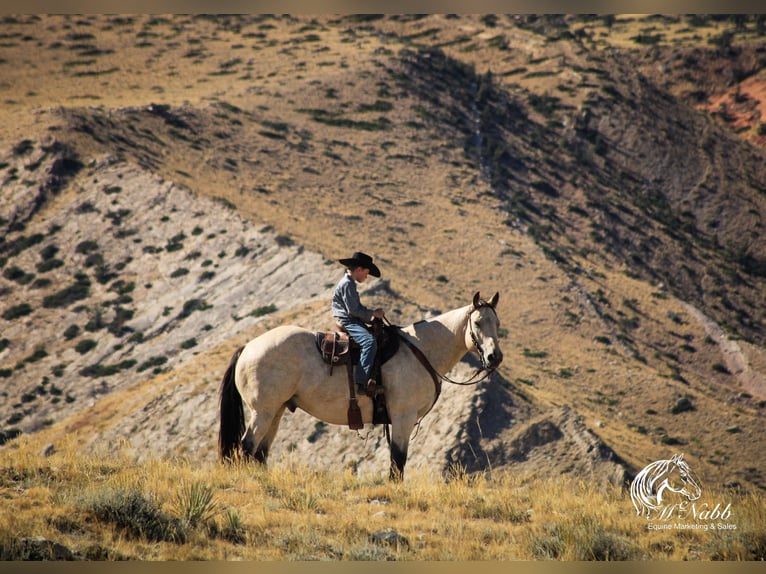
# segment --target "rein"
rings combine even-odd
[[[491,375],[495,368],[488,368],[480,345],[478,339],[474,333],[472,324],[470,320],[470,316],[476,308],[472,308],[468,313],[469,318],[468,323],[470,331],[470,335],[473,343],[478,349],[482,367],[476,370],[474,374],[465,381],[456,381],[447,376],[440,373],[433,367],[428,359],[422,351],[413,343],[406,338],[400,328],[399,335],[401,340],[408,346],[415,356],[429,373],[434,381],[436,388],[436,395],[437,399],[441,390],[441,381],[460,386],[466,386],[475,385],[485,380]],[[484,375],[477,379],[483,371]]]

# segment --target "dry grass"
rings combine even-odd
[[[446,478],[423,473],[412,473],[403,484],[391,484],[381,479],[361,479],[348,472],[320,472],[290,461],[267,470],[246,465],[196,465],[184,460],[134,463],[121,451],[86,455],[66,446],[47,457],[36,454],[40,444],[23,440],[0,452],[0,492],[4,510],[0,518],[0,558],[17,560],[35,537],[65,546],[78,558],[94,559],[189,560],[486,560],[538,559],[589,560],[764,559],[764,510],[758,497],[716,492],[708,494],[731,499],[737,531],[651,531],[634,513],[628,494],[621,488],[568,479],[520,477],[505,473],[469,475],[457,469]]]

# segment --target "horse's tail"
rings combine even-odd
[[[219,393],[220,401],[220,421],[218,442],[219,446],[219,457],[221,461],[231,460],[235,452],[239,450],[242,437],[245,429],[244,409],[241,397],[235,383],[235,367],[244,347],[240,347],[234,354],[222,380]]]

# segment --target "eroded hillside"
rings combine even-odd
[[[7,22],[10,31],[2,53],[6,102],[2,167],[2,370],[6,387],[0,403],[4,433],[80,434],[84,445],[129,443],[137,454],[215,458],[216,386],[234,349],[270,326],[289,321],[320,330],[329,324],[327,297],[341,270],[336,259],[362,249],[380,261],[385,281],[372,284],[366,297],[388,309],[391,321],[402,324],[467,303],[473,291],[499,292],[505,363],[489,382],[472,389],[447,389],[413,443],[412,464],[440,470],[456,462],[468,468],[536,468],[619,478],[668,453],[683,450],[708,480],[763,486],[763,280],[764,152],[633,67],[636,55],[597,44],[582,21],[549,19],[429,15],[424,17],[50,17]],[[355,434],[297,414],[286,416],[275,454],[374,471],[385,467],[385,443],[376,431],[363,444]],[[26,47],[33,42],[52,59],[32,62]]]

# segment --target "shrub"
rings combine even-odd
[[[75,347],[75,350],[80,354],[84,354],[88,352],[97,346],[97,342],[91,339],[84,339],[79,341]]]
[[[523,350],[523,354],[525,357],[534,358],[544,358],[548,356],[548,353],[545,351],[532,351],[526,348]]]
[[[24,363],[34,363],[39,361],[48,356],[48,354],[43,345],[38,345],[35,349],[32,354],[24,359]]]
[[[70,325],[64,332],[63,334],[66,339],[70,340],[78,336],[80,332],[80,327],[76,325]]]
[[[134,314],[134,311],[120,306],[115,306],[115,316],[111,323],[107,327],[108,331],[117,337],[120,337],[133,329],[125,326],[125,323],[133,318]]]
[[[47,259],[39,263],[36,268],[39,273],[44,273],[60,267],[64,267],[64,263],[62,260],[53,258],[55,259]]]
[[[34,142],[28,139],[24,139],[13,146],[12,151],[13,155],[16,156],[24,155],[28,153],[34,149]]]
[[[684,412],[697,410],[692,401],[688,397],[681,397],[671,408],[671,414],[678,414]]]
[[[11,320],[25,316],[26,316],[32,313],[32,307],[27,303],[21,303],[23,304],[16,305],[8,309],[3,313],[2,317],[6,320]]]
[[[130,359],[116,364],[108,365],[96,364],[85,367],[78,372],[83,376],[94,378],[111,376],[118,373],[122,370],[124,370],[134,367],[137,361]]]
[[[216,511],[217,504],[213,498],[213,492],[212,488],[200,482],[196,481],[182,485],[181,490],[177,493],[175,501],[177,511],[182,520],[193,527],[210,519]]]
[[[545,533],[532,537],[529,542],[529,550],[538,559],[554,559],[588,561],[630,560],[636,559],[639,555],[639,551],[629,540],[622,536],[609,531],[597,523],[594,517],[585,515],[577,518],[570,518],[556,524],[545,526]]]
[[[198,311],[209,309],[212,305],[208,305],[204,299],[191,299],[184,302],[183,308],[177,317],[177,319],[184,319],[190,316],[193,312]]]
[[[712,370],[718,373],[729,375],[731,374],[731,373],[728,368],[724,365],[720,363],[716,363],[712,365]]]
[[[76,247],[75,250],[77,253],[86,254],[90,253],[98,249],[98,243],[94,241],[90,240],[80,242]]]
[[[113,524],[120,530],[132,538],[141,538],[154,542],[166,541],[182,543],[186,541],[186,530],[180,520],[164,513],[156,502],[134,488],[121,488],[108,490],[95,494],[93,498],[82,503],[84,510],[90,513],[99,520]]]
[[[186,237],[184,233],[179,233],[170,239],[166,245],[165,249],[169,252],[177,251],[183,249],[183,244],[182,242]]]
[[[152,367],[159,367],[167,362],[167,357],[161,356],[153,356],[143,363],[138,366],[137,371],[141,372]]]
[[[221,538],[235,544],[244,544],[246,541],[246,530],[240,515],[234,510],[230,509],[226,509],[224,513],[224,523],[222,527],[215,522],[208,523],[208,536],[215,537]]]
[[[43,248],[40,253],[41,258],[46,261],[54,258],[57,253],[58,253],[59,249],[57,246],[51,244]]]
[[[4,270],[3,275],[5,278],[18,283],[21,285],[25,285],[30,283],[34,279],[34,275],[26,272],[20,268],[16,266],[12,266]]]
[[[43,306],[47,308],[58,308],[65,307],[76,301],[87,298],[90,292],[90,287],[91,283],[89,278],[83,273],[79,273],[76,277],[75,283],[56,293],[45,297],[43,301]]]
[[[250,313],[251,316],[256,317],[260,317],[277,311],[279,309],[275,305],[271,304],[270,305],[258,307]]]

